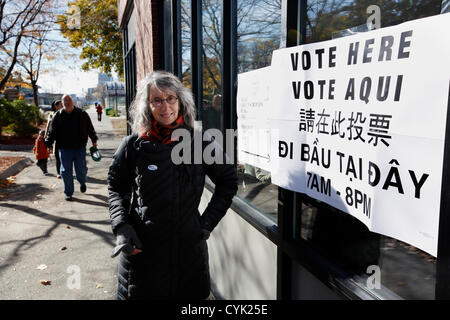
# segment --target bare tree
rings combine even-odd
[[[52,60],[60,56],[57,52],[66,53],[67,50],[62,50],[61,43],[57,41],[53,41],[50,37],[50,33],[56,24],[58,17],[57,11],[59,8],[59,2],[56,0],[52,0],[48,3],[49,7],[42,11],[42,14],[37,17],[25,36],[21,46],[20,52],[17,58],[17,63],[24,71],[32,87],[35,106],[39,104],[38,95],[38,86],[37,84],[40,74],[47,71],[43,66],[44,60]]]
[[[45,53],[45,44],[47,37],[48,31],[39,30],[32,38],[25,39],[24,47],[24,51],[22,56],[18,57],[18,64],[24,69],[31,84],[33,90],[33,94],[34,100],[35,105],[39,105],[38,96],[38,89],[37,82],[39,78],[41,70],[41,64],[43,57]]]
[[[5,73],[0,75],[0,90],[3,90],[6,83],[10,77],[17,62],[17,58],[19,54],[20,45],[29,30],[33,25],[33,23],[40,14],[49,0],[0,0],[0,62],[5,68]]]
[[[107,95],[107,88],[105,84],[98,84],[98,85],[95,89],[93,94],[97,100],[101,101],[101,103],[104,107],[106,105],[105,102]]]

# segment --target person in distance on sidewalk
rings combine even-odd
[[[61,109],[62,109],[62,102],[59,100],[57,100],[51,103],[52,111],[48,116],[47,123],[45,131],[45,139],[47,139],[49,131],[49,129],[53,120],[54,115]],[[57,144],[56,143],[53,152],[56,160],[56,164],[57,178],[61,180],[60,170],[61,164],[59,154],[59,148]]]
[[[102,117],[102,109],[103,109],[101,105],[99,103],[95,102],[95,106],[97,113],[99,123],[100,122]]]
[[[35,141],[35,146],[33,147],[33,151],[36,157],[37,161],[37,165],[42,171],[44,175],[48,175],[47,168],[47,162],[49,157],[49,153],[47,148],[45,145],[44,140],[45,130],[41,130],[36,140]]]

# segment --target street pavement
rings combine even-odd
[[[24,169],[16,176],[15,185],[0,192],[9,194],[6,198],[0,197],[0,300],[108,300],[115,299],[117,284],[117,268],[118,258],[110,259],[110,253],[113,249],[115,240],[110,227],[108,206],[107,175],[112,156],[126,132],[111,121],[120,119],[111,119],[103,114],[102,121],[98,123],[95,111],[92,106],[88,111],[99,138],[98,145],[103,157],[100,162],[94,162],[89,155],[90,139],[87,148],[88,181],[86,194],[80,193],[79,184],[74,178],[75,191],[72,202],[64,201],[62,180],[56,178],[55,160],[53,154],[48,166],[49,176],[44,176],[39,168],[34,164]],[[0,156],[25,156],[35,161],[33,152],[23,152],[0,151]]]

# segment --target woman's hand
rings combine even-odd
[[[142,248],[143,246],[136,233],[134,229],[131,225],[127,224],[122,224],[117,230],[116,235],[117,233],[116,240],[116,246],[113,250],[111,254],[111,258],[113,258],[119,254],[122,250],[126,255],[135,255],[143,251],[139,248]]]
[[[202,228],[202,235],[201,239],[204,240],[208,240],[210,236],[210,231],[209,231],[206,229]]]

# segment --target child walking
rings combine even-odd
[[[47,166],[47,162],[49,157],[49,153],[47,148],[44,143],[44,140],[45,130],[41,130],[38,137],[35,141],[35,145],[33,149],[33,151],[36,157],[37,161],[37,166],[41,169],[44,174],[44,175],[48,175]]]

